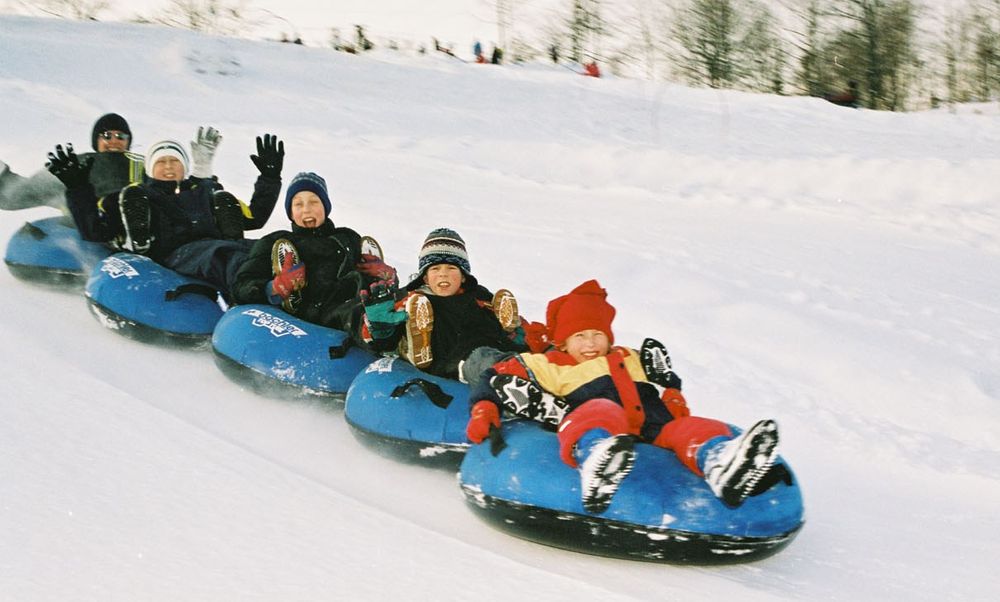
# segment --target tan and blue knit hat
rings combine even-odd
[[[446,228],[437,228],[429,233],[424,242],[419,254],[418,270],[420,276],[423,276],[428,268],[437,264],[450,264],[458,267],[467,275],[471,275],[471,270],[465,243],[461,236],[453,230]]]

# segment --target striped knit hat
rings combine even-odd
[[[418,265],[419,275],[423,276],[429,267],[439,264],[450,264],[458,267],[467,275],[472,274],[464,240],[458,233],[448,228],[439,228],[430,232],[426,238],[419,254],[419,261]]]
[[[145,165],[146,174],[151,178],[153,177],[153,167],[156,161],[160,158],[168,156],[175,157],[180,160],[184,168],[184,176],[187,177],[190,173],[190,162],[182,144],[178,142],[170,140],[164,140],[152,144],[146,154]]]

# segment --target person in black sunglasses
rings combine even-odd
[[[132,132],[126,120],[116,113],[108,113],[99,118],[92,129],[92,148],[99,153],[106,152],[124,152],[130,150],[131,144]]]
[[[49,169],[66,184],[68,204],[76,226],[84,240],[109,243],[116,249],[144,255],[182,274],[206,281],[227,294],[254,241],[244,239],[244,230],[257,230],[265,225],[278,199],[285,144],[271,133],[256,137],[257,153],[249,156],[260,175],[256,178],[249,204],[244,206],[237,197],[223,189],[213,172],[212,161],[223,136],[214,127],[200,127],[189,147],[175,140],[163,140],[149,145],[145,158],[145,177],[140,183],[130,184],[117,193],[97,200],[88,176],[92,166],[68,149],[58,148],[50,154]]]
[[[94,152],[77,154],[79,161],[92,163],[88,178],[98,200],[110,194],[115,194],[127,185],[141,181],[143,170],[143,155],[131,153],[132,132],[125,118],[116,113],[108,113],[99,117],[92,128],[91,141]],[[28,177],[13,173],[5,163],[0,162],[0,209],[14,210],[46,205],[66,210],[68,187],[59,175],[44,169]],[[72,145],[68,144],[65,149],[72,150]]]

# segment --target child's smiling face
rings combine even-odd
[[[424,282],[430,287],[432,294],[440,296],[451,296],[458,293],[464,280],[464,276],[461,271],[457,266],[442,263],[433,265],[428,268],[424,276]]]
[[[594,329],[587,329],[575,333],[566,338],[562,348],[568,354],[579,363],[607,355],[610,351],[610,344],[609,337],[603,331]]]
[[[324,223],[326,218],[324,205],[321,198],[313,192],[308,190],[303,190],[293,195],[290,207],[292,220],[296,225],[306,228],[314,228],[318,227]]]

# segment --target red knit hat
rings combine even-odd
[[[584,330],[592,329],[604,332],[608,337],[611,344],[614,340],[611,324],[616,312],[615,308],[606,302],[607,293],[596,280],[590,280],[578,286],[568,294],[553,300],[548,304],[546,315],[547,331],[551,342],[558,346],[563,344],[567,337]]]

